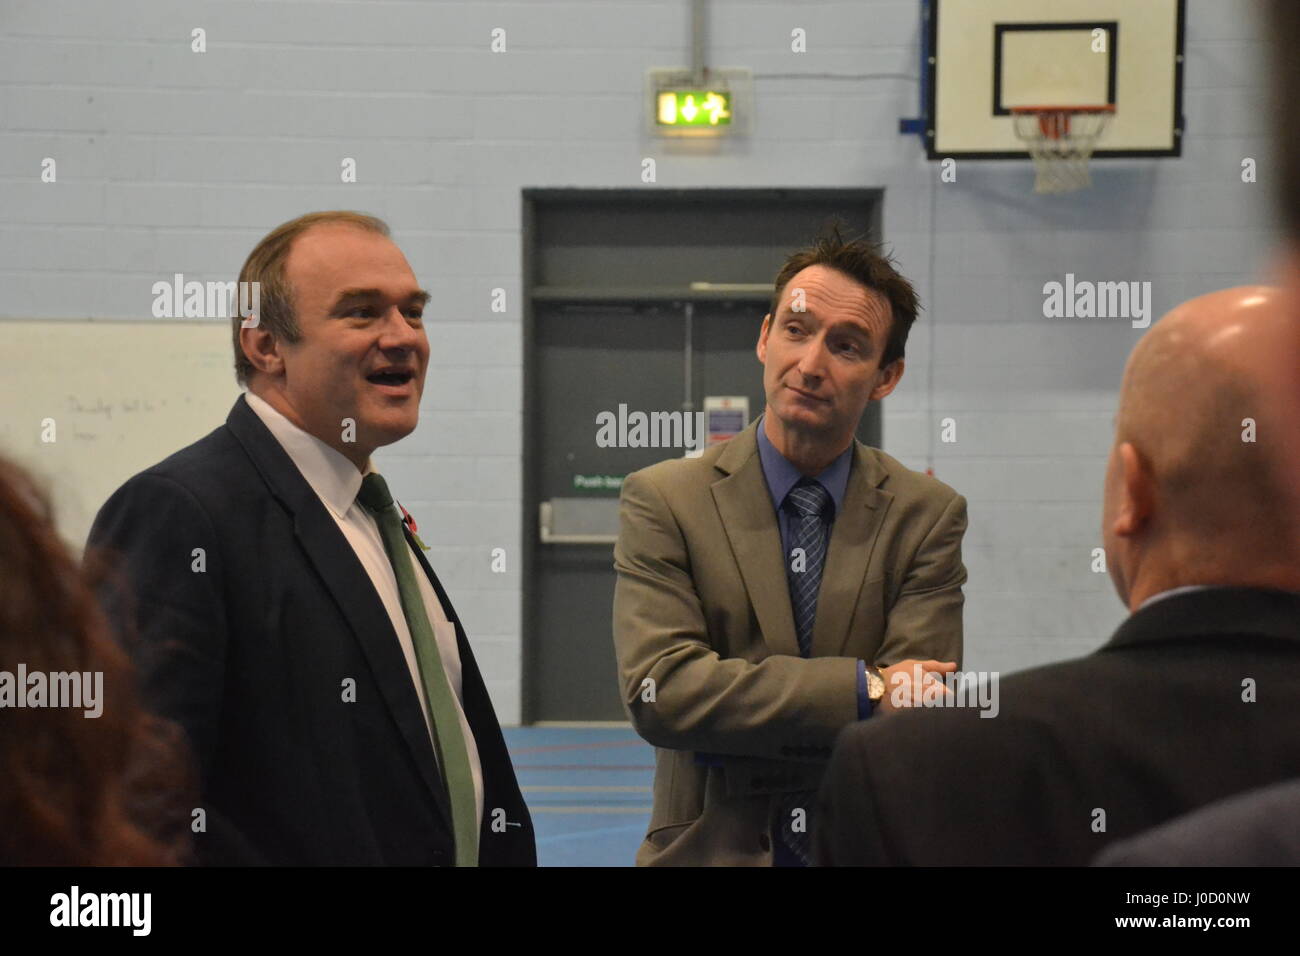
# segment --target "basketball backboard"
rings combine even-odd
[[[1026,146],[1016,137],[1011,109],[1026,106],[1115,107],[1093,157],[1171,157],[1181,153],[1184,0],[930,0],[923,68],[926,74],[923,134],[930,157],[1027,158]]]

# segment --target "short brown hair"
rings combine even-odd
[[[334,223],[354,226],[386,237],[390,236],[390,229],[384,221],[370,215],[351,211],[333,210],[307,214],[278,226],[262,239],[248,256],[239,274],[239,289],[249,288],[243,282],[258,282],[258,327],[265,329],[287,342],[298,342],[302,336],[296,319],[293,291],[285,275],[285,265],[294,240],[314,226]],[[232,337],[237,381],[244,386],[255,369],[243,351],[240,339],[243,316],[236,314],[232,316]]]
[[[785,288],[793,277],[804,269],[814,265],[822,265],[834,269],[884,297],[889,303],[892,317],[889,335],[880,362],[882,368],[903,357],[907,338],[920,306],[912,284],[894,268],[894,260],[875,242],[861,237],[846,241],[841,236],[839,226],[835,224],[821,234],[812,247],[791,254],[776,277],[774,294],[770,311],[775,320]]]

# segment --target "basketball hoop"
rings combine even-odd
[[[1113,105],[1096,106],[1031,106],[1011,107],[1016,136],[1025,143],[1036,167],[1035,191],[1039,193],[1059,193],[1077,190],[1091,185],[1088,164],[1097,140],[1115,110]]]

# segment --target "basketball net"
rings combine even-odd
[[[1011,109],[1016,134],[1026,145],[1036,167],[1035,193],[1064,193],[1091,186],[1088,164],[1096,142],[1114,111],[1114,106],[1099,107],[1015,107]]]

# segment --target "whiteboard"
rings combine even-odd
[[[30,471],[52,501],[59,532],[67,544],[79,555],[97,512],[110,495],[132,475],[158,462],[223,424],[240,390],[234,376],[230,320],[47,320],[0,320],[0,453]],[[43,441],[44,419],[53,419],[53,441]]]

